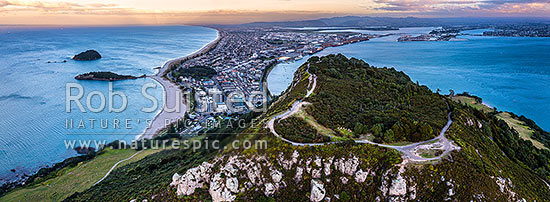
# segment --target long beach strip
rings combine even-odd
[[[150,126],[145,129],[144,132],[137,136],[137,139],[151,139],[157,135],[160,131],[166,127],[167,120],[172,123],[182,118],[185,114],[186,110],[186,106],[183,98],[176,99],[177,96],[182,96],[183,94],[180,89],[178,84],[174,83],[170,80],[164,77],[165,72],[175,63],[181,63],[187,60],[194,58],[211,50],[214,48],[222,37],[221,31],[217,30],[217,38],[204,46],[200,49],[187,56],[182,57],[170,60],[166,62],[158,71],[155,75],[149,77],[155,80],[160,83],[164,90],[164,94],[163,99],[165,100],[166,106],[161,106],[161,110],[157,113]],[[176,104],[176,101],[180,101],[179,111],[171,112],[166,111],[165,108],[173,109]]]

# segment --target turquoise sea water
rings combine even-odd
[[[329,48],[316,55],[324,55],[341,53],[349,57],[354,57],[362,59],[372,65],[380,67],[393,67],[408,74],[412,80],[428,86],[434,91],[439,88],[446,94],[452,88],[456,93],[465,91],[483,98],[484,102],[501,110],[514,112],[532,119],[545,130],[550,130],[550,116],[546,113],[550,112],[550,50],[550,38],[500,37],[460,36],[468,41],[411,42],[396,42],[397,36],[390,36],[338,47]],[[292,79],[292,73],[308,59],[306,58],[293,63],[277,65],[272,71],[268,78],[268,87],[272,94],[276,95],[285,90]],[[469,34],[480,34],[482,30],[471,30]],[[422,28],[416,28],[412,33],[417,33]]]
[[[148,78],[113,82],[113,90],[124,93],[128,99],[128,108],[120,113],[108,112],[107,108],[101,112],[95,113],[88,110],[85,99],[88,94],[96,89],[107,95],[108,82],[96,81],[77,81],[73,77],[81,73],[96,71],[111,71],[122,74],[138,75],[155,73],[154,67],[162,66],[164,62],[170,59],[190,54],[216,38],[217,34],[215,30],[200,27],[184,26],[142,26],[138,27],[49,28],[9,27],[0,27],[0,73],[2,80],[0,92],[0,183],[12,179],[17,174],[35,172],[39,167],[57,162],[77,154],[71,149],[66,149],[64,140],[93,140],[109,142],[116,139],[131,140],[145,129],[148,120],[152,120],[157,112],[151,113],[141,112],[142,108],[152,106],[152,102],[141,94],[142,84],[157,82]],[[82,103],[88,112],[82,114],[74,103],[70,113],[65,112],[65,83],[78,83],[84,87],[85,95]],[[74,55],[89,49],[98,50],[104,58],[94,61],[73,61],[69,59]],[[158,84],[157,89],[147,89],[148,94],[155,96],[161,104],[162,98],[162,88]],[[92,107],[99,107],[99,97],[92,98]],[[67,128],[66,119],[74,120],[74,128]],[[115,108],[122,104],[120,97],[115,97],[114,102]],[[115,118],[120,120],[120,128],[115,128],[113,124]],[[100,125],[101,120],[109,122],[105,130]],[[80,120],[84,120],[85,128],[77,128]],[[130,120],[130,128],[126,128],[126,119]],[[96,119],[92,129],[90,119]],[[9,170],[16,169],[16,174]]]

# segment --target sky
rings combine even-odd
[[[9,25],[110,25],[133,24],[233,24],[263,21],[277,21],[314,19],[324,17],[355,15],[361,16],[416,17],[550,17],[550,0],[385,0],[46,0],[42,1],[28,0],[0,0],[0,24]]]

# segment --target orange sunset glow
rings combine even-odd
[[[224,24],[243,23],[257,21],[270,21],[295,20],[348,15],[364,15],[402,17],[406,16],[427,17],[466,17],[470,16],[483,17],[506,17],[511,16],[546,17],[550,16],[550,4],[544,0],[491,1],[445,0],[343,0],[336,1],[330,0],[216,0],[193,1],[185,0],[158,0],[154,1],[146,0],[119,0],[115,1],[99,0],[84,1],[48,0],[44,1],[24,0],[0,0],[0,24],[49,25],[105,25],[128,24]]]

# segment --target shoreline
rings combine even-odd
[[[140,135],[136,136],[135,140],[151,139],[158,135],[159,132],[166,127],[165,120],[170,120],[170,124],[178,120],[184,116],[187,109],[182,96],[181,100],[179,112],[166,112],[163,108],[168,107],[175,106],[177,92],[179,91],[179,95],[183,95],[178,85],[174,83],[169,79],[165,78],[165,74],[170,67],[175,63],[180,62],[180,63],[198,56],[207,52],[216,46],[222,37],[221,31],[217,29],[209,27],[206,27],[217,31],[217,38],[206,44],[199,49],[186,56],[168,60],[164,64],[161,68],[157,69],[157,73],[148,77],[156,81],[163,89],[163,101],[161,104],[161,108],[154,117],[150,125],[146,127]],[[167,106],[163,106],[165,102]]]
[[[59,160],[55,160],[48,163],[40,163],[40,164],[35,171],[24,171],[21,173],[19,173],[20,170],[25,170],[25,168],[13,168],[18,171],[17,175],[21,175],[14,178],[0,178],[0,188],[5,189],[10,191],[21,186],[25,186],[25,183],[27,183],[30,177],[37,175],[40,170],[47,168],[51,168],[57,164],[60,164],[69,159],[81,157],[87,155],[82,155],[78,154],[78,155],[67,157],[62,158]],[[222,36],[220,30],[216,28],[204,26],[197,26],[204,28],[212,29],[216,30],[217,34],[216,38],[204,45],[199,49],[194,51],[188,55],[165,61],[163,66],[160,68],[152,68],[157,70],[156,74],[151,75],[147,75],[144,77],[140,76],[135,79],[144,78],[151,78],[163,87],[163,92],[166,93],[166,89],[161,80],[176,85],[169,81],[168,81],[161,76],[165,72],[160,71],[174,62],[178,62],[182,60],[190,59],[208,51],[215,46]],[[146,127],[141,133],[134,138],[134,140],[140,140],[148,128]],[[161,109],[156,113],[152,123],[157,119],[163,110],[162,105]],[[111,81],[111,80],[88,79],[91,81]],[[163,104],[164,100],[158,104],[161,105]],[[185,112],[185,105],[182,105],[184,109],[183,112]],[[25,178],[20,178],[20,176],[26,176]],[[151,138],[155,137],[155,133]],[[163,129],[163,127],[157,130]],[[119,80],[112,80],[115,81]]]

